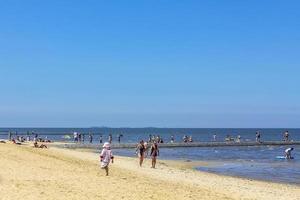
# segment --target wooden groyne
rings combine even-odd
[[[300,141],[291,141],[287,142],[281,141],[265,141],[263,142],[204,142],[182,143],[167,143],[159,144],[160,149],[161,148],[170,148],[191,147],[225,147],[244,146],[273,146],[294,145],[300,145]],[[98,149],[102,148],[102,144],[83,144],[71,143],[68,143],[64,144],[59,144],[54,146],[65,148],[69,148],[74,149],[78,148],[85,149],[83,148],[90,149]],[[131,143],[125,143],[117,144],[119,143],[114,143],[110,146],[114,149],[123,149],[136,148],[137,144]]]

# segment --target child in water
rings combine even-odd
[[[104,168],[106,172],[106,176],[110,175],[109,174],[109,167],[108,169],[111,160],[112,164],[114,161],[114,157],[110,148],[110,144],[107,142],[105,142],[103,146],[103,149],[100,155],[101,167],[103,170]]]

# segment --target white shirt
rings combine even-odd
[[[292,148],[289,148],[285,150],[285,153],[288,153],[292,151]]]

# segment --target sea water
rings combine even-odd
[[[295,149],[293,153],[294,160],[277,159],[276,156],[284,156],[284,151],[288,146],[260,146],[258,147],[253,146],[249,147],[214,147],[206,148],[202,147],[176,148],[161,148],[160,159],[167,159],[187,161],[204,161],[210,164],[203,166],[196,166],[195,169],[213,173],[217,173],[225,175],[244,177],[252,179],[258,179],[277,182],[281,182],[293,184],[300,184],[300,146],[294,146]],[[0,131],[0,139],[6,139],[8,131],[16,132],[20,135],[26,136],[26,133],[33,131],[39,135],[39,137],[47,138],[54,141],[72,141],[72,134],[74,131],[85,134],[85,142],[88,142],[88,133],[93,134],[93,143],[99,143],[99,136],[103,135],[103,142],[107,140],[110,133],[113,137],[113,142],[117,142],[117,135],[122,134],[121,143],[136,143],[142,139],[147,140],[150,135],[159,135],[163,138],[165,142],[169,142],[171,135],[174,135],[176,142],[181,142],[184,135],[192,136],[194,141],[199,142],[203,142],[212,141],[213,134],[217,134],[217,141],[223,141],[227,135],[234,137],[241,136],[242,141],[255,141],[255,134],[256,130],[260,130],[262,136],[260,140],[271,141],[281,141],[283,133],[288,130],[290,134],[290,139],[300,141],[300,129],[190,129],[186,128],[182,129],[156,128],[62,128],[28,128],[24,129],[20,128],[2,128]],[[135,149],[114,149],[115,154],[126,156],[135,156]],[[70,135],[71,139],[64,139],[66,135]]]
[[[195,169],[203,171],[225,175],[243,177],[245,178],[262,180],[292,184],[300,184],[300,145],[294,146],[293,155],[295,159],[291,160],[281,159],[275,158],[278,156],[284,156],[284,150],[289,146],[262,146],[240,147],[216,147],[212,148],[202,147],[178,148],[160,148],[160,159],[180,160],[184,162],[197,161],[202,161],[206,162],[205,166],[196,166]],[[115,149],[115,154],[123,156],[134,156],[134,149]]]
[[[220,129],[198,128],[0,128],[0,139],[6,139],[9,131],[14,133],[16,132],[20,135],[26,136],[27,132],[31,133],[32,132],[39,134],[39,137],[46,137],[51,140],[58,141],[67,141],[64,136],[68,135],[72,138],[68,141],[72,141],[73,136],[73,132],[81,133],[85,135],[85,141],[88,141],[88,135],[89,133],[93,134],[93,143],[98,143],[101,134],[104,142],[108,140],[108,135],[112,133],[113,142],[117,142],[117,135],[123,135],[120,142],[129,143],[137,143],[140,139],[148,140],[149,135],[158,135],[166,142],[170,142],[171,136],[173,135],[175,139],[175,142],[181,142],[184,135],[191,136],[195,142],[207,142],[213,140],[213,135],[216,134],[217,141],[224,141],[225,137],[229,135],[234,138],[240,135],[242,141],[255,141],[255,132],[258,130],[261,132],[261,140],[270,141],[282,141],[283,137],[283,133],[287,130],[289,131],[291,139],[300,141],[300,129],[239,129],[232,128]]]

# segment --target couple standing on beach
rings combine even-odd
[[[142,167],[144,160],[148,155],[148,144],[142,140],[141,140],[139,144],[137,145],[136,152],[137,156],[138,154],[139,159],[139,163],[140,167]],[[156,162],[158,155],[159,157],[159,152],[158,145],[156,141],[154,141],[151,146],[150,153],[151,158],[152,160],[152,164],[151,168],[155,168],[156,166]]]

